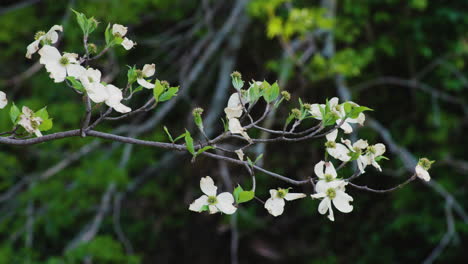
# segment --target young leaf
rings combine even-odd
[[[179,89],[179,87],[172,87],[160,95],[159,100],[161,102],[167,101],[171,99],[172,97],[177,96],[177,93]]]
[[[165,89],[164,87],[159,80],[156,80],[155,85],[155,87],[153,89],[153,95],[157,103],[158,102],[159,102],[161,94],[163,93]]]
[[[206,146],[202,148],[197,151],[196,155],[198,155],[210,149],[215,149],[211,146]]]
[[[233,194],[233,195],[235,199],[236,203],[238,203],[239,199],[239,194],[244,191],[242,187],[239,185],[234,189]]]
[[[12,122],[12,123],[16,125],[17,124],[17,120],[21,113],[18,107],[13,103],[10,109],[10,118]]]
[[[47,107],[43,107],[43,108],[37,111],[36,111],[34,115],[37,117],[40,117],[43,121],[49,119],[49,116],[47,111]]]
[[[169,139],[173,144],[174,142],[174,141],[166,126],[163,127],[163,128],[167,135]]]
[[[174,142],[176,142],[180,139],[186,136],[184,135],[187,133],[184,133],[180,135],[174,139]]]
[[[105,30],[105,36],[106,46],[108,47],[112,46],[114,37],[112,33],[111,27],[109,22]]]
[[[193,139],[190,134],[189,131],[186,130],[185,135],[185,141],[187,150],[193,155],[194,155],[195,157],[196,153],[194,149],[193,143]]]
[[[47,119],[43,120],[41,124],[40,124],[38,128],[39,128],[40,131],[46,131],[50,130],[53,126],[53,122],[52,119]]]
[[[242,203],[247,202],[253,199],[255,195],[256,194],[252,191],[243,191],[239,193],[239,197],[238,198],[237,203]]]
[[[276,81],[273,85],[269,86],[267,90],[264,93],[264,99],[269,103],[274,102],[272,101],[276,100],[279,95],[279,87]]]

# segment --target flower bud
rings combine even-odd
[[[93,43],[88,43],[87,45],[88,53],[92,55],[95,54],[97,54],[97,46]]]
[[[46,34],[47,33],[43,31],[40,31],[36,32],[36,33],[34,37],[35,40],[39,40],[38,39]]]
[[[430,170],[431,166],[435,161],[430,161],[429,159],[425,158],[421,158],[420,160],[419,158],[418,165],[420,166],[425,170],[427,171]]]
[[[194,119],[194,121],[198,128],[203,131],[203,123],[201,115],[202,114],[204,110],[202,108],[198,107],[196,108],[194,108],[192,112]]]
[[[242,77],[240,73],[236,71],[235,71],[231,74],[232,82],[232,83],[236,90],[240,90],[244,85],[244,83],[242,79]]]
[[[295,108],[291,110],[291,114],[293,115],[295,119],[300,119],[302,114],[302,113],[299,109]]]
[[[282,91],[281,94],[283,98],[287,101],[289,101],[291,98],[291,94],[287,91]]]
[[[311,106],[312,105],[308,103],[304,103],[306,104],[303,104],[304,108],[309,111],[312,109]]]
[[[166,89],[170,88],[170,86],[169,82],[168,82],[164,80],[165,81],[162,81],[160,82],[162,86]]]

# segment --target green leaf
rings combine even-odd
[[[255,81],[248,90],[249,103],[250,102],[252,104],[258,100],[261,97],[260,88],[256,83]]]
[[[174,142],[176,142],[180,139],[184,137],[185,137],[185,133],[184,133],[180,135],[174,139]]]
[[[233,194],[233,195],[235,199],[236,203],[238,203],[239,199],[239,194],[244,191],[242,187],[239,185],[234,189]]]
[[[203,211],[209,211],[209,209],[208,205],[203,205],[205,206],[202,206],[200,210]]]
[[[88,20],[84,14],[76,11],[72,9],[71,10],[75,13],[77,22],[82,30],[83,34],[87,34],[88,32],[88,24],[87,26]]]
[[[37,111],[36,111],[34,115],[37,117],[40,117],[43,121],[49,119],[49,115],[47,111],[47,107],[43,107],[43,108]]]
[[[177,93],[179,89],[179,87],[172,87],[160,95],[159,100],[161,102],[167,101],[171,99],[172,97],[177,96]]]
[[[137,79],[137,75],[135,66],[131,67],[129,67],[129,69],[127,73],[128,84],[133,84]]]
[[[273,102],[274,101],[278,98],[279,94],[279,90],[280,90],[278,85],[276,81],[275,83],[267,88],[263,95],[265,100],[269,103]]]
[[[79,90],[77,91],[85,92],[85,89],[81,82],[76,79],[76,78],[72,76],[69,76],[65,78],[70,82],[74,89]]]
[[[390,160],[390,159],[384,156],[379,156],[375,158],[375,161],[379,162],[381,160]]]
[[[10,118],[13,124],[15,125],[17,124],[17,120],[21,113],[21,112],[17,106],[13,103],[10,109]]]
[[[206,146],[202,148],[197,151],[196,155],[198,155],[210,149],[215,149],[211,146]]]
[[[263,153],[261,154],[256,158],[254,162],[255,164],[263,157]]]
[[[53,122],[52,119],[47,119],[43,120],[41,124],[40,124],[38,128],[39,128],[40,131],[46,131],[50,130],[53,126]]]
[[[229,126],[228,122],[223,119],[225,118],[221,118],[222,124],[223,122],[224,132],[230,131],[229,130]]]
[[[241,203],[247,202],[251,200],[255,197],[255,193],[252,191],[243,191],[239,193],[239,196],[237,202],[238,203],[240,204]]]
[[[173,144],[174,142],[174,141],[166,126],[163,127],[163,128],[167,135],[169,139]]]
[[[113,43],[112,44],[114,37],[112,33],[112,29],[111,28],[110,23],[109,23],[106,28],[105,31],[105,36],[106,46],[109,47],[110,47]]]
[[[194,155],[195,157],[196,153],[194,149],[193,143],[193,139],[190,134],[188,130],[186,130],[185,135],[185,141],[187,150],[193,155]]]
[[[153,95],[157,103],[158,102],[159,102],[161,94],[163,93],[165,89],[164,87],[159,80],[156,80],[155,85],[155,87],[153,89]]]
[[[349,112],[348,116],[353,119],[357,118],[359,115],[361,113],[365,111],[373,111],[373,109],[363,106],[357,106],[359,107],[355,107]]]

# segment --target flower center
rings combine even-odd
[[[46,34],[44,31],[39,31],[35,34],[34,39],[37,40],[38,40],[38,39]]]
[[[279,198],[283,198],[285,197],[287,193],[286,190],[282,189],[279,189],[277,193],[277,197]]]
[[[64,66],[68,65],[69,63],[69,59],[66,57],[64,56],[60,58],[59,63]]]
[[[88,80],[91,84],[92,83],[94,82],[93,78],[89,77],[88,76]]]
[[[138,79],[144,78],[145,77],[142,71],[143,70],[136,70],[136,74]]]
[[[331,188],[327,189],[326,193],[327,197],[328,197],[333,200],[336,196],[336,192],[335,189]]]
[[[333,141],[329,141],[325,143],[325,147],[328,148],[335,148],[336,147],[336,143]]]
[[[418,165],[420,165],[424,170],[428,170],[430,169],[433,162],[426,158],[421,158],[418,163]]]
[[[324,177],[326,182],[330,182],[334,180],[334,179],[333,175],[329,174],[325,174]]]
[[[376,150],[374,146],[369,146],[367,150],[369,153],[374,154],[376,153]]]
[[[361,149],[358,147],[353,147],[353,151],[359,153],[360,155]]]
[[[207,202],[208,200],[209,205],[213,205],[217,203],[218,202],[216,197],[214,196],[209,196]]]

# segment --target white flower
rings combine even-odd
[[[129,50],[133,48],[136,44],[136,43],[129,39],[125,37],[121,44],[126,50]]]
[[[1,91],[0,92],[0,109],[3,109],[8,103],[8,101],[5,93]]]
[[[112,34],[115,36],[120,37],[124,37],[126,34],[128,30],[128,28],[122,25],[118,24],[114,24],[112,28]]]
[[[326,135],[327,142],[325,144],[326,149],[329,155],[335,158],[344,162],[345,162],[349,161],[351,157],[348,155],[349,151],[347,147],[344,145],[340,143],[336,143],[337,133],[338,135],[338,129],[335,129],[334,131]]]
[[[236,92],[231,95],[228,101],[228,105],[227,106],[224,110],[228,119],[234,118],[238,118],[242,115],[243,109],[243,108],[242,104],[240,100],[239,93]]]
[[[123,113],[127,113],[131,111],[131,108],[128,107],[122,104],[121,101],[123,97],[121,89],[120,89],[115,86],[111,84],[109,84],[105,86],[105,88],[108,95],[109,96],[105,99],[105,103],[110,107],[111,107],[118,112]]]
[[[155,85],[145,80],[144,78],[147,78],[153,76],[155,72],[155,64],[145,64],[142,70],[137,71],[137,82],[143,87],[148,88],[146,89],[151,89],[155,87]]]
[[[54,25],[47,33],[43,32],[40,32],[36,33],[35,39],[32,43],[27,46],[27,52],[25,56],[26,58],[31,59],[32,54],[36,53],[39,49],[40,44],[47,45],[53,44],[57,42],[58,38],[58,34],[57,31],[63,31],[63,27],[60,25]]]
[[[382,170],[379,164],[377,163],[376,158],[380,157],[381,156],[385,153],[386,149],[385,145],[381,143],[376,144],[368,146],[366,150],[365,156],[364,154],[363,157],[363,162],[367,165],[371,165],[373,166],[380,171],[382,171]]]
[[[425,158],[421,158],[418,162],[418,163],[415,169],[415,172],[417,176],[425,181],[430,181],[431,178],[428,172],[428,171],[431,167],[431,165],[436,161],[430,161],[429,159]]]
[[[352,211],[354,207],[349,203],[354,200],[351,196],[345,193],[345,185],[347,185],[347,182],[340,180],[336,180],[338,181],[333,181],[326,184],[316,185],[316,194],[310,195],[314,199],[322,199],[318,207],[318,212],[323,215],[328,211],[329,213],[328,218],[332,221],[334,221],[334,216],[332,207],[332,203],[338,210],[344,213],[348,213]]]
[[[22,114],[20,115],[20,119],[18,123],[20,125],[29,133],[32,134],[34,133],[37,137],[41,137],[42,135],[38,127],[39,127],[43,120],[39,117],[35,117],[33,111],[29,108],[23,105],[22,110]]]
[[[80,66],[77,60],[78,55],[73,53],[64,53],[63,56],[60,53],[57,48],[47,45],[39,50],[39,53],[41,57],[39,62],[45,66],[47,71],[50,73],[50,77],[57,83],[64,81],[67,75],[69,76],[78,77],[84,73],[84,67]]]
[[[425,170],[422,166],[418,165],[415,168],[415,172],[417,176],[425,181],[430,181],[431,178],[430,175],[427,170]]]
[[[108,99],[109,95],[105,86],[101,82],[101,73],[98,69],[88,68],[84,72],[79,78],[80,81],[83,85],[89,97],[93,102],[98,103],[104,102]]]
[[[245,129],[241,126],[240,121],[236,118],[232,118],[230,119],[229,120],[229,131],[233,134],[239,134],[243,136],[246,140],[250,142],[252,141],[248,134],[246,133]]]
[[[264,206],[268,211],[271,215],[275,216],[275,217],[280,215],[283,213],[285,204],[285,200],[290,201],[306,197],[306,195],[302,193],[290,193],[289,194],[288,189],[283,189],[279,188],[278,190],[271,189],[270,192],[271,197],[266,201]]]
[[[333,164],[331,162],[319,161],[314,167],[314,172],[319,179],[319,180],[316,185],[322,185],[336,180],[337,178],[337,173],[335,169]]]
[[[239,160],[243,161],[244,157],[244,153],[242,149],[239,149],[234,152],[237,154],[237,155],[239,159]]]
[[[368,144],[366,140],[364,140],[360,139],[353,144],[351,146],[351,141],[347,139],[345,140],[341,139],[342,143],[343,143],[347,146],[349,150],[349,154],[353,156],[357,156],[356,162],[361,173],[365,173],[365,168],[368,164],[368,159],[366,156],[362,155],[363,150],[367,148]]]
[[[346,118],[344,122],[342,121],[346,114],[343,105],[338,104],[339,100],[337,97],[333,97],[328,103],[331,111],[339,117],[336,121],[337,125],[341,124],[340,128],[347,134],[352,133],[353,129],[350,124],[355,123],[363,124],[365,120],[365,115],[362,113],[359,114],[357,118]],[[310,111],[309,111],[313,118],[319,120],[323,120],[323,116],[320,109],[327,106],[324,104],[313,104]],[[358,107],[359,105],[353,102],[349,101],[348,103]]]
[[[238,209],[233,205],[234,201],[234,198],[232,194],[228,192],[224,192],[218,195],[217,194],[217,188],[214,183],[211,177],[207,176],[200,180],[200,187],[204,195],[197,199],[189,206],[189,210],[197,212],[201,212],[205,210],[206,206],[211,215],[220,211],[226,214],[232,214]]]

